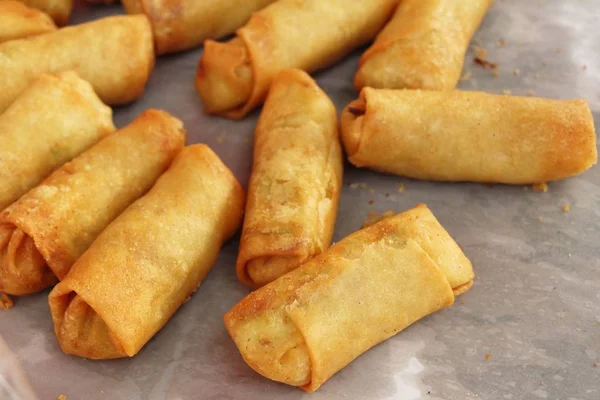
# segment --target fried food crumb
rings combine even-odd
[[[506,43],[505,39],[501,38],[498,41],[498,47],[504,47]]]
[[[499,75],[498,69],[496,68],[495,67],[492,71],[492,75],[495,77],[498,77]]]
[[[505,89],[504,91],[503,89],[503,94],[506,95],[511,95],[512,93],[513,92],[509,89]]]
[[[593,367],[597,367],[600,366],[600,364],[597,362],[596,361],[593,365]]]
[[[535,90],[531,89],[527,91],[527,94],[530,96],[535,96],[536,94]]]
[[[570,207],[569,203],[567,203],[562,206],[562,210],[564,213],[568,213],[570,211]]]
[[[467,71],[461,76],[460,81],[467,81],[471,79],[472,75],[471,71]]]
[[[57,398],[57,400],[67,400],[67,396],[63,394],[60,394]]]
[[[14,304],[11,298],[6,294],[2,292],[0,292],[0,310],[7,310],[13,307],[15,305]]]
[[[528,191],[529,189],[529,187],[527,186],[525,186],[523,187],[522,188],[523,191]]]
[[[562,53],[562,49],[561,48],[557,48],[556,51],[557,54],[561,54]]]
[[[352,189],[366,189],[367,187],[368,186],[364,183],[360,182],[355,182],[353,183],[352,183],[348,186]]]
[[[372,188],[371,188],[367,190],[370,192],[368,193],[372,194],[376,193],[376,190]]]
[[[537,192],[547,192],[548,190],[548,185],[545,183],[537,183],[532,185],[533,190]]]
[[[490,360],[492,357],[491,353],[487,353],[485,356],[485,360]]]
[[[374,199],[373,201],[372,199],[368,201],[369,206],[370,205],[374,204]]]
[[[376,212],[369,212],[367,220],[363,223],[362,228],[365,228],[371,226],[380,221],[393,216],[395,215],[395,211],[389,210],[380,215]]]
[[[224,139],[224,135],[221,135],[216,138],[216,142],[220,144],[223,143]]]
[[[542,216],[538,216],[537,218],[540,222],[543,221],[543,217]]]
[[[516,76],[520,76],[520,72],[521,73],[519,68],[515,68],[513,72],[514,75]]]
[[[584,65],[580,68],[584,71],[587,70],[587,65]]]
[[[405,184],[399,184],[397,190],[398,193],[403,193],[405,190]]]

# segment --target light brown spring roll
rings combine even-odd
[[[103,18],[89,23],[63,28],[57,31],[29,38],[0,43],[0,112],[4,111],[35,78],[44,73],[52,73],[68,70],[75,70],[80,76],[91,84],[98,95],[106,104],[113,105],[126,104],[141,96],[154,64],[154,55],[151,28],[148,21],[144,16],[118,16]]]
[[[28,7],[23,3],[16,1],[0,1],[0,43],[11,40],[23,38],[53,31],[57,29],[56,26],[50,17],[42,11]]]
[[[196,87],[203,100],[206,112],[234,118],[241,118],[264,101],[271,82],[276,73],[286,68],[296,68],[311,72],[330,66],[355,48],[372,40],[391,15],[399,0],[359,1],[335,0],[280,0],[252,15],[248,23],[237,31],[236,37],[225,43],[206,41],[196,78]]]
[[[24,295],[37,292],[64,278],[77,258],[85,251],[104,228],[128,206],[147,191],[167,168],[186,140],[182,122],[163,111],[149,110],[140,115],[129,125],[104,139],[89,150],[57,170],[38,186],[0,213],[0,291],[15,295]]]
[[[51,17],[58,26],[64,26],[68,23],[73,6],[73,0],[17,0],[22,3],[23,3],[29,7],[40,10]],[[0,4],[6,1],[13,1],[11,0],[0,0]]]
[[[115,131],[112,119],[112,110],[99,100],[89,83],[79,78],[75,72],[68,71],[55,75],[42,75],[31,84],[0,117],[0,210],[5,208],[43,180],[55,169],[87,149],[106,135]]]
[[[123,4],[127,12],[131,14],[143,13],[149,18],[153,30],[157,54],[162,54],[186,50],[201,45],[204,40],[211,38],[219,38],[230,34],[248,21],[252,13],[263,8],[276,0],[205,0],[201,1],[193,0],[123,0]]]
[[[328,379],[368,349],[394,335],[422,317],[453,303],[454,299],[452,280],[459,288],[472,282],[473,274],[471,264],[456,244],[427,208],[422,205],[406,212],[381,221],[345,238],[298,268],[247,296],[224,316],[225,324],[246,363],[257,372],[265,377],[310,391],[316,390]],[[454,279],[463,276],[460,282]]]
[[[447,91],[394,90],[363,88],[359,99],[347,106],[341,116],[341,136],[350,162],[357,166],[417,179],[444,181],[465,181],[519,184],[541,183],[580,174],[597,162],[596,139],[592,114],[587,103],[582,100],[561,101],[537,98],[486,94],[481,92]]]
[[[392,19],[378,36],[375,42],[361,57],[359,69],[355,77],[355,85],[358,91],[363,87],[399,89],[404,88],[418,88],[434,90],[454,89],[460,77],[466,52],[471,39],[494,0],[402,0]]]
[[[342,183],[343,162],[338,136],[337,114],[335,107],[328,97],[305,72],[298,70],[284,70],[275,77],[255,132],[253,169],[249,185],[247,206],[236,269],[241,282],[254,288],[262,286],[292,270],[329,247],[333,233]]]
[[[197,288],[214,264],[222,244],[236,232],[241,222],[244,203],[244,192],[234,176],[214,153],[206,145],[194,145],[184,149],[148,194],[133,204],[107,228],[77,262],[66,278],[48,296],[57,339],[64,352],[92,359],[102,359],[134,356],[167,322],[175,312]]]

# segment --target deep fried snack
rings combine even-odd
[[[422,317],[452,304],[455,296],[453,289],[462,293],[472,284],[473,276],[471,264],[454,241],[425,206],[419,206],[413,209],[359,231],[345,238],[300,267],[250,294],[224,316],[225,324],[246,363],[257,372],[268,378],[310,391],[316,390],[328,379],[368,349],[394,335]]]
[[[341,116],[341,136],[350,162],[357,166],[418,179],[444,181],[469,181],[489,183],[524,184],[539,183],[561,179],[581,173],[597,162],[596,138],[592,114],[585,100],[562,101],[538,98],[495,95],[480,92],[448,91],[393,90],[364,88],[359,99],[347,106]]]
[[[118,358],[135,355],[168,321],[175,312],[197,288],[215,263],[222,244],[237,231],[242,219],[244,192],[234,176],[214,153],[206,145],[194,145],[183,150],[166,173],[160,178],[148,194],[133,204],[106,229],[78,261],[64,280],[50,293],[49,300],[57,340],[64,352],[92,359]]]
[[[44,73],[54,73],[67,70],[74,70],[85,80],[91,84],[98,95],[106,104],[113,105],[126,104],[140,97],[154,65],[155,58],[153,48],[152,34],[148,20],[142,15],[135,16],[117,16],[104,18],[79,25],[63,28],[53,32],[24,39],[14,40],[0,44],[0,112],[4,111],[35,78]]]
[[[377,88],[399,89],[404,88],[439,90],[453,89],[459,80],[466,52],[471,39],[494,0],[402,0],[391,20],[377,37],[374,43],[361,57],[359,69],[355,77],[355,85],[358,90],[366,86]]]
[[[206,41],[203,54],[199,64],[196,79],[196,87],[203,100],[206,112],[234,118],[241,118],[264,101],[273,78],[281,69],[296,68],[311,72],[330,66],[354,49],[371,40],[390,17],[398,0],[359,1],[335,0],[279,0],[253,15],[249,22],[237,31],[236,37],[225,43]]]
[[[241,282],[254,288],[262,286],[292,270],[329,247],[333,233],[342,183],[343,159],[339,142],[336,109],[330,99],[305,72],[298,70],[284,70],[275,77],[255,132],[253,169],[248,191],[248,201],[236,269]]]
[[[163,111],[148,110],[135,119],[131,124],[102,140],[89,150],[54,172],[38,186],[27,193],[0,214],[0,291],[15,295],[25,295],[40,291],[65,277],[73,264],[85,251],[104,228],[134,201],[144,194],[167,168],[186,141],[182,122]]]
[[[56,26],[50,17],[42,11],[28,7],[24,4],[18,1],[0,1],[0,43],[11,40],[23,38],[53,31],[57,29]]]
[[[0,117],[0,211],[15,201],[29,190],[38,184],[54,170],[87,149],[108,134],[114,132],[115,128],[112,121],[112,110],[101,102],[94,92],[90,84],[80,78],[72,70],[55,75],[42,75],[31,84]]]

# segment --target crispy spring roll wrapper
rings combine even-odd
[[[270,379],[313,391],[319,388],[329,378],[371,347],[389,338],[419,319],[453,303],[454,297],[450,277],[463,275],[465,270],[472,272],[471,265],[456,244],[424,205],[379,222],[345,238],[298,268],[247,296],[224,316],[225,325],[247,364],[260,374]]]
[[[128,0],[123,0],[123,4],[128,13],[133,14],[143,13],[149,18],[153,30],[157,54],[162,54],[186,50],[201,45],[204,40],[211,38],[219,38],[230,34],[247,22],[253,12],[258,11],[276,0],[129,0]]]
[[[0,106],[0,112],[4,111],[27,86],[38,76],[44,73],[52,73],[68,70],[75,70],[82,78],[90,83],[98,95],[106,104],[113,105],[126,104],[141,96],[154,64],[154,56],[152,35],[148,19],[141,15],[134,16],[117,16],[104,18],[83,24],[64,28],[53,32],[29,38],[11,41],[0,44]]]
[[[481,92],[453,91],[440,92],[413,90],[395,90],[363,88],[359,99],[347,106],[341,116],[341,136],[350,162],[359,167],[367,167],[375,170],[422,180],[492,182],[511,184],[543,183],[576,175],[588,169],[597,162],[596,138],[592,114],[585,100],[572,100],[564,101],[536,98],[486,94]]]
[[[54,288],[49,297],[49,301],[57,339],[64,352],[94,359],[102,359],[134,356],[167,322],[175,312],[197,288],[214,264],[222,244],[236,232],[241,222],[245,198],[243,190],[233,175],[215,154],[206,145],[194,145],[184,149],[148,194],[133,204],[107,228],[77,262],[66,278]]]
[[[39,291],[64,278],[77,258],[81,256],[103,229],[134,201],[144,194],[167,168],[184,144],[185,134],[182,122],[163,111],[149,110],[140,115],[129,125],[104,139],[89,150],[54,172],[39,186],[30,191],[0,214],[0,291],[15,295],[24,295]]]
[[[112,110],[101,102],[94,92],[90,84],[78,77],[75,72],[69,71],[55,75],[42,75],[31,84],[0,117],[0,211],[8,206],[44,179],[54,170],[87,149],[105,136],[115,131],[112,119]]]
[[[254,288],[262,286],[292,270],[329,247],[333,233],[342,183],[343,160],[338,135],[338,126],[335,106],[308,74],[299,70],[284,70],[277,75],[272,85],[255,132],[254,162],[249,185],[247,206],[236,269],[241,282]]]
[[[225,43],[206,41],[196,78],[196,87],[203,100],[206,112],[234,118],[241,118],[264,101],[272,80],[277,73],[286,68],[297,68],[310,72],[330,66],[352,50],[372,40],[391,15],[399,0],[358,1],[336,0],[280,0],[252,15],[248,23],[237,31],[236,37]]]
[[[42,11],[29,7],[22,3],[17,1],[0,1],[0,43],[11,40],[23,38],[53,31],[57,29],[52,19]]]
[[[51,17],[58,26],[64,26],[68,23],[73,6],[73,0],[18,0],[31,8],[34,8],[42,11]],[[1,3],[7,0],[0,0]]]
[[[366,86],[377,88],[399,89],[404,88],[439,90],[453,89],[459,80],[466,52],[471,39],[494,0],[402,0],[392,19],[378,36],[374,43],[361,57],[359,69],[355,77],[355,85],[358,90]]]

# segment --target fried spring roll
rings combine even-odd
[[[0,44],[0,106],[0,112],[4,111],[34,78],[44,73],[52,73],[68,70],[75,70],[82,78],[91,83],[99,97],[106,103],[110,105],[126,104],[141,96],[154,64],[154,56],[151,30],[148,20],[143,16],[119,16],[104,18],[84,24],[68,27],[49,33],[29,38],[11,41]]]
[[[329,378],[371,347],[387,339],[421,318],[454,302],[452,281],[458,276],[464,276],[460,282],[455,283],[459,289],[473,280],[471,264],[456,244],[425,206],[418,206],[412,210],[381,221],[374,225],[352,234],[300,267],[247,296],[224,316],[225,324],[246,363],[257,372],[265,377],[310,391],[316,390]]]
[[[163,111],[148,110],[123,129],[105,138],[89,150],[54,172],[39,186],[30,191],[0,214],[0,291],[15,295],[24,295],[37,292],[64,278],[77,258],[84,252],[105,227],[129,205],[147,191],[167,168],[174,157],[182,149],[185,139],[185,133],[182,122]]]
[[[241,282],[254,288],[262,286],[292,270],[330,246],[342,184],[343,161],[339,142],[336,109],[327,96],[306,73],[299,70],[284,70],[275,77],[255,132],[253,169],[249,185],[247,206],[236,269]]]
[[[374,37],[391,15],[398,0],[360,1],[332,0],[280,0],[254,14],[246,25],[238,30],[235,38],[225,43],[206,41],[196,78],[196,87],[203,100],[206,112],[234,118],[241,118],[264,101],[271,82],[276,73],[285,68],[297,68],[310,72],[329,66],[357,47],[366,43]]]
[[[375,170],[422,180],[492,182],[514,184],[542,183],[579,174],[597,163],[596,139],[592,114],[587,103],[582,100],[561,101],[537,98],[495,95],[478,92],[451,91],[443,92],[412,90],[394,90],[363,88],[359,99],[347,106],[341,116],[341,136],[350,162],[359,167],[367,167]]]
[[[73,6],[73,0],[17,0],[28,6],[42,11],[51,17],[58,26],[64,26],[68,23]],[[1,3],[7,0],[0,0]]]
[[[31,84],[0,117],[0,210],[4,209],[44,179],[55,169],[87,149],[99,140],[115,130],[112,120],[112,110],[100,101],[89,84],[70,70],[56,75],[42,75]]]
[[[108,227],[77,262],[66,278],[48,296],[57,339],[64,352],[94,359],[102,359],[134,356],[167,322],[175,312],[197,288],[214,264],[222,244],[236,232],[241,222],[244,203],[244,192],[232,174],[216,155],[206,145],[196,145],[185,148],[148,194],[133,204]]]
[[[418,88],[434,90],[453,89],[459,80],[466,52],[471,39],[494,0],[402,0],[392,19],[378,36],[375,42],[361,57],[359,69],[355,77],[355,85],[358,91],[363,87],[399,89],[404,88]]]
[[[51,18],[46,14],[36,9],[28,7],[23,3],[16,1],[0,1],[0,43],[11,40],[23,38],[53,31],[57,29]]]
[[[154,35],[157,54],[162,54],[189,49],[201,45],[204,40],[211,38],[219,38],[230,34],[247,22],[253,12],[260,10],[276,0],[206,0],[202,1],[192,0],[123,0],[123,4],[127,12],[131,14],[143,13],[148,17],[151,23]]]

